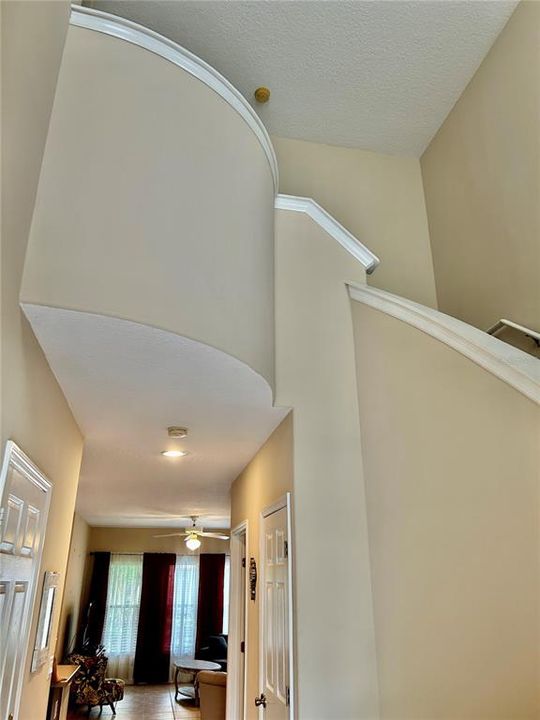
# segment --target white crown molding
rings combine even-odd
[[[353,284],[349,284],[349,294],[352,299],[374,308],[411,325],[451,347],[523,394],[536,403],[540,405],[540,363],[538,359],[466,323],[438,311],[384,291],[370,287]]]
[[[305,213],[338,242],[346,250],[362,264],[367,274],[371,274],[380,263],[379,258],[366,247],[333,217],[311,198],[278,194],[275,203],[275,209],[286,210]]]
[[[254,133],[266,154],[274,180],[274,189],[277,194],[278,186],[278,169],[276,155],[268,132],[259,117],[241,93],[226,79],[218,71],[189,51],[163,36],[138,24],[118,16],[77,5],[71,5],[70,25],[102,33],[125,41],[145,49],[173,63],[201,81],[223,98],[244,120]]]

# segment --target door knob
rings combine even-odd
[[[262,692],[260,696],[255,698],[255,706],[259,707],[260,706],[261,706],[266,709],[267,701],[266,696]]]

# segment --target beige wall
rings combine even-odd
[[[20,297],[26,302],[91,312],[131,320],[164,329],[218,348],[248,364],[272,385],[274,380],[273,259],[274,191],[271,169],[260,142],[241,116],[206,84],[154,53],[98,32],[71,26],[68,32],[41,175]]]
[[[381,258],[381,264],[369,278],[369,284],[387,290],[432,307],[437,307],[430,245],[419,160],[415,158],[384,155],[362,150],[273,137],[280,174],[280,192],[311,197],[336,218],[363,243]]]
[[[521,2],[468,86],[423,155],[421,161],[429,223],[439,309],[485,330],[503,316],[540,332],[540,131],[540,2]],[[534,352],[533,342],[518,335],[522,347]],[[515,342],[509,331],[499,337]]]
[[[540,409],[531,401],[454,350],[406,324],[353,301],[360,414],[366,488],[380,696],[381,717],[390,720],[437,718],[444,720],[526,720],[540,717],[540,570],[538,562],[540,542],[539,508],[540,494]]]
[[[231,490],[231,524],[233,528],[243,521],[248,519],[248,555],[255,558],[259,567],[259,514],[261,510],[270,505],[287,492],[292,491],[293,481],[293,429],[292,414],[289,414],[278,427],[233,484]],[[259,662],[258,649],[259,627],[259,607],[260,593],[258,593],[256,602],[249,601],[248,614],[248,636],[246,661],[247,667],[247,720],[257,720],[258,712],[252,701],[260,692],[259,685]]]
[[[59,627],[59,631],[55,654],[58,661],[63,660],[65,655],[74,649],[74,644],[79,625],[81,604],[85,580],[87,573],[87,567],[90,532],[90,527],[80,515],[74,514],[69,556],[66,574]]]
[[[41,569],[59,571],[63,582],[68,555],[70,535],[82,448],[82,438],[62,394],[33,335],[18,306],[22,270],[43,152],[69,15],[68,2],[2,2],[2,328],[2,447],[8,438],[13,439],[33,460],[51,480],[54,485]],[[21,720],[44,720],[48,695],[48,667],[43,667],[38,673],[29,674],[30,657],[28,653],[20,716]],[[53,621],[51,651],[55,648],[60,607],[57,603]],[[35,636],[39,599],[35,606],[30,638],[30,647]]]
[[[104,527],[91,527],[88,548],[90,552],[102,551],[120,553],[161,552],[181,554],[191,554],[191,551],[187,551],[182,538],[157,538],[156,535],[179,531],[178,528],[126,528]],[[207,553],[229,553],[229,542],[211,538],[202,538],[201,548],[194,554]],[[223,530],[224,534],[229,534],[228,530]]]
[[[297,681],[299,717],[311,720],[372,720],[377,717],[377,686],[365,499],[363,483],[352,322],[346,281],[365,282],[364,269],[340,245],[308,217],[300,213],[279,210],[276,221],[276,404],[294,408],[294,500]]]

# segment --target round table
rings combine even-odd
[[[189,658],[178,658],[175,664],[175,675],[174,679],[175,685],[175,701],[178,702],[178,695],[180,694],[187,698],[194,700],[197,705],[199,704],[198,690],[196,679],[199,672],[203,670],[214,671],[220,670],[221,666],[217,663],[209,661],[200,660]],[[179,686],[178,681],[178,676],[180,672],[192,675],[193,677],[192,684]]]

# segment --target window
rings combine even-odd
[[[223,617],[222,630],[223,634],[228,634],[229,610],[230,581],[230,555],[225,555],[224,577],[223,600]]]
[[[109,660],[108,672],[111,677],[122,677],[131,682],[136,645],[141,593],[143,558],[142,554],[138,555],[112,554],[109,572],[106,613],[103,636],[103,641]]]
[[[173,662],[180,657],[194,657],[197,625],[197,614],[199,579],[199,555],[179,555],[176,560],[175,575],[171,653],[171,658]]]

